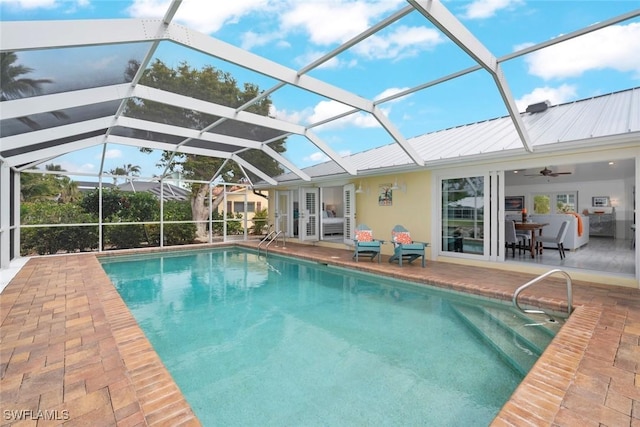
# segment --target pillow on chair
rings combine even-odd
[[[373,241],[372,232],[371,230],[356,230],[355,235],[355,239],[360,242],[369,242]]]
[[[394,233],[393,238],[394,242],[401,244],[411,244],[412,240],[409,233],[407,232],[398,232]]]

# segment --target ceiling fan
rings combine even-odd
[[[568,175],[573,173],[571,172],[554,172],[550,169],[546,167],[542,170],[540,170],[538,174],[528,175],[524,175],[527,176],[535,176],[552,177],[556,177],[560,175]]]

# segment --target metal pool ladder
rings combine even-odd
[[[570,315],[572,311],[572,282],[571,278],[567,272],[563,270],[559,269],[553,269],[539,276],[517,288],[514,294],[512,299],[514,306],[524,313],[547,314],[543,311],[539,310],[524,309],[520,307],[517,300],[518,296],[521,292],[537,282],[539,282],[547,277],[557,273],[560,273],[565,276],[567,289],[568,309],[568,314]]]
[[[258,245],[258,257],[260,254],[260,248],[263,243],[267,242],[265,246],[265,257],[268,252],[268,248],[270,244],[277,240],[277,236],[282,235],[283,242],[283,246],[286,246],[285,237],[282,231],[277,231],[273,230],[265,236],[260,242]]]

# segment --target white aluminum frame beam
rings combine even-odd
[[[181,26],[167,23],[161,20],[148,20],[133,19],[129,20],[48,21],[26,22],[10,22],[8,26],[3,26],[0,50],[7,51],[124,43],[130,42],[170,40],[183,45],[297,87],[373,114],[374,106],[373,101],[361,97],[342,89],[306,75],[300,75],[294,70],[231,45]],[[322,150],[336,162],[341,158]],[[354,174],[355,168],[347,168],[348,173]],[[74,32],[67,31],[69,25],[73,25]],[[107,33],[111,38],[105,39]],[[404,137],[400,142],[404,143]]]
[[[471,57],[481,66],[490,73],[494,80],[516,130],[525,149],[529,152],[533,152],[532,144],[510,90],[501,68],[496,58],[452,13],[438,0],[407,0],[413,7]]]
[[[94,104],[125,99],[129,91],[129,84],[118,84],[109,86],[97,87],[88,89],[37,96],[6,101],[2,102],[2,120],[21,117],[79,107],[89,104]]]
[[[243,111],[237,112],[232,108],[145,86],[139,85],[130,90],[128,83],[110,86],[86,89],[72,92],[65,92],[3,102],[3,118],[15,118],[33,114],[79,107],[89,102],[105,102],[118,100],[130,96],[194,110],[280,131],[305,136],[305,128],[299,125]],[[178,127],[149,122],[122,116],[117,119],[113,115],[107,117],[56,127],[57,138],[117,125],[127,126],[154,131],[160,131],[185,137],[209,140],[214,133],[204,133],[187,129],[186,133]],[[259,142],[221,135],[213,141],[250,148],[261,149],[303,180],[310,181],[310,177],[297,167],[266,145],[270,141]],[[26,146],[48,141],[52,138],[52,133],[48,129],[2,138],[2,150]],[[327,155],[340,162],[340,158],[336,153],[328,152]]]
[[[110,135],[107,142],[117,144],[138,147],[144,146],[144,147],[157,150],[170,151],[176,150],[176,145],[162,142],[143,140],[127,137]],[[227,159],[231,158],[233,153],[195,147],[181,146],[176,151],[180,153],[202,155],[212,157]]]
[[[114,121],[114,117],[110,116],[61,126],[6,137],[2,139],[2,151],[35,145],[59,138],[63,138],[71,135],[85,133],[112,126],[120,126],[170,134],[187,138],[195,138],[217,143],[222,143],[243,148],[251,148],[261,150],[306,181],[310,181],[310,177],[285,158],[265,144],[261,142],[202,132],[185,128],[125,117],[120,117]],[[49,152],[55,153],[54,157],[68,153],[68,149],[64,147],[65,143],[57,150],[52,146]],[[202,151],[200,154],[219,158],[218,151]],[[21,161],[15,163],[16,156],[9,156],[8,161],[12,164],[22,164]],[[78,98],[64,96],[68,100]],[[175,145],[171,145],[171,151],[175,150]],[[23,154],[17,159],[25,159]],[[42,152],[40,149],[32,152]],[[138,140],[142,142],[147,140]]]
[[[12,193],[12,189],[10,183],[10,165],[0,160],[0,269],[5,269],[9,267],[11,259],[10,254],[11,249],[10,240],[11,227],[10,220],[10,210]],[[17,173],[18,179],[19,177],[19,173]]]
[[[220,143],[246,148],[260,149],[262,145],[261,142],[219,134],[205,133],[198,130],[171,125],[137,119],[121,116],[116,121],[116,125],[149,131],[162,133],[192,139],[198,139],[214,143]]]
[[[224,159],[233,160],[250,170],[263,179],[273,185],[277,185],[277,181],[265,174],[236,155],[237,154],[185,146],[181,146],[177,147],[172,144],[157,142],[153,141],[146,145],[149,148],[167,151],[174,151],[180,153],[200,155],[211,155],[209,153],[214,153],[216,157]],[[115,136],[110,136],[108,142],[138,147],[142,141],[134,138]]]
[[[143,85],[137,85],[132,93],[132,96],[143,99],[187,109],[193,110],[208,114],[278,130],[289,133],[293,133],[303,135],[305,129],[303,126],[281,120],[244,111],[238,112],[233,108],[183,95],[178,94],[158,89]]]
[[[274,186],[278,184],[278,182],[243,159],[237,155],[233,154],[231,157],[232,160],[239,164],[241,168],[248,169],[261,178],[265,181]]]
[[[19,148],[27,147],[47,142],[53,140],[94,131],[110,127],[113,122],[113,117],[104,117],[61,126],[33,131],[26,133],[5,137],[1,139],[1,149],[4,151]],[[6,158],[11,159],[13,156]]]
[[[99,136],[91,137],[55,146],[31,151],[27,153],[20,154],[6,158],[6,160],[10,165],[15,166],[27,163],[35,162],[39,162],[44,158],[53,158],[76,151],[103,144],[103,135]]]
[[[425,163],[423,158],[418,153],[404,138],[388,118],[378,107],[374,107],[373,115],[382,126],[396,141],[405,152],[413,161],[416,164],[423,167]]]

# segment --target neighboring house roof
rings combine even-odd
[[[531,138],[532,145],[536,152],[541,152],[565,148],[579,149],[595,143],[602,145],[635,141],[640,143],[640,87],[553,106],[543,105],[540,112],[521,113],[521,118]],[[416,150],[425,162],[425,166],[458,163],[462,160],[470,161],[491,156],[518,156],[526,153],[510,117],[506,116],[429,133],[408,139],[408,143]],[[390,144],[348,156],[349,161],[354,164],[359,174],[395,168],[400,169],[419,169],[398,144]],[[312,178],[333,177],[346,174],[340,166],[332,161],[302,169]],[[290,172],[274,178],[280,183],[299,181],[298,177]]]
[[[456,207],[475,208],[482,209],[484,205],[484,197],[481,196],[477,197],[467,197],[448,203],[448,206],[452,207]]]
[[[98,182],[90,181],[73,181],[77,183],[78,189],[79,191],[84,192],[89,192],[94,190],[98,188],[99,187],[99,183]],[[112,183],[109,183],[103,182],[102,185],[103,188],[110,188],[114,186]]]
[[[159,182],[131,181],[117,186],[121,191],[136,192],[148,192],[154,194],[159,200],[161,192],[161,186]],[[164,182],[163,194],[163,198],[165,201],[172,200],[184,201],[189,200],[190,195],[190,191]]]

